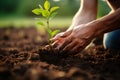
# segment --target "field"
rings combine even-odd
[[[84,50],[80,53],[78,55],[72,56],[68,56],[62,57],[57,55],[57,52],[55,56],[54,53],[56,52],[48,50],[44,51],[43,47],[48,44],[47,39],[46,33],[41,32],[37,33],[37,31],[34,27],[22,28],[15,28],[11,26],[12,27],[6,28],[1,28],[0,31],[0,80],[120,80],[120,75],[119,77],[120,71],[120,52],[105,50],[102,45],[93,46],[88,48],[89,49]],[[67,28],[61,29],[60,27],[61,31],[63,31]],[[50,53],[52,55],[46,55]]]

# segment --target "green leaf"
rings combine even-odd
[[[48,0],[46,0],[44,4],[44,6],[45,10],[49,10],[50,6],[50,4]]]
[[[42,12],[42,16],[46,18],[48,18],[50,16],[50,12],[46,10],[43,10]]]
[[[46,10],[43,10],[42,12],[42,16],[46,18],[48,18],[50,16],[50,12]]]
[[[53,7],[50,9],[50,11],[51,13],[59,9],[59,7],[57,6]]]
[[[50,16],[50,20],[54,18],[58,13],[57,12],[53,12]]]
[[[52,37],[56,35],[56,34],[60,32],[60,30],[54,30],[52,33]]]
[[[41,22],[36,23],[42,26],[45,26],[43,22],[39,21]]]
[[[42,12],[43,11],[39,8],[35,8],[37,9],[32,10],[33,13],[37,15],[40,15]]]

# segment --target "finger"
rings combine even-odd
[[[53,41],[58,40],[60,37],[61,39],[62,34],[63,36],[65,32],[62,32],[56,35],[56,36],[49,40]]]
[[[76,46],[72,49],[71,49],[69,53],[70,55],[74,55],[80,52],[84,49],[83,47],[78,45],[79,46]]]
[[[73,40],[71,39],[73,38],[69,37],[67,38],[66,38],[64,42],[56,48],[60,49],[58,50],[61,50],[68,44]]]
[[[82,50],[84,46],[84,41],[79,39],[80,40],[76,39],[76,42],[78,45],[74,47],[71,49],[70,48],[69,54],[71,54],[75,55],[76,54]]]
[[[64,38],[71,34],[72,30],[68,30],[70,31],[62,32],[60,33],[55,36],[54,38],[50,39],[50,40],[54,42],[55,41],[59,39],[60,38]]]
[[[58,41],[54,41],[56,42],[52,43],[52,47],[54,48],[58,46]]]
[[[63,39],[64,38],[71,34],[72,30],[68,31],[67,31],[60,35]]]
[[[54,36],[56,37],[49,39],[53,42],[55,41],[58,40],[59,37],[58,37]]]
[[[66,46],[65,47],[63,50],[63,51],[67,51],[70,50],[78,44],[76,43],[78,42],[74,41],[72,42]]]
[[[67,56],[68,55],[69,55],[71,49],[76,46],[77,43],[75,42],[76,41],[72,42],[66,46],[65,47],[62,51],[61,49],[61,52],[65,52]]]
[[[51,46],[47,45],[46,44],[45,48],[49,48]]]
[[[60,32],[59,34],[58,34],[54,37],[50,39],[52,42],[53,42],[59,39],[61,34]]]
[[[54,48],[58,46],[56,45],[59,45],[58,40],[54,42],[54,44],[53,42],[51,46]],[[51,45],[46,45],[45,48],[49,48],[50,46]]]

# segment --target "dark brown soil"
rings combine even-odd
[[[45,48],[41,47],[47,44],[47,36],[44,34],[38,34],[35,28],[26,28],[16,29],[12,27],[8,28],[4,28],[0,29],[0,80],[120,80],[120,52],[115,51],[105,50],[102,45],[94,46],[87,49],[77,55],[74,56],[62,57],[55,52],[48,49],[49,50],[43,49]]]

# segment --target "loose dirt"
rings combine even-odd
[[[46,34],[43,34],[43,32],[39,33],[38,34],[35,28],[24,28],[16,29],[12,27],[8,28],[1,28],[0,31],[0,80],[120,80],[120,53],[119,51],[115,51],[105,50],[102,45],[92,46],[78,54],[79,55],[64,57],[64,58],[59,57],[59,58],[54,55],[50,55],[55,52],[53,52],[49,50],[41,50],[47,43],[47,38]],[[45,54],[49,53],[51,54],[47,55]]]

